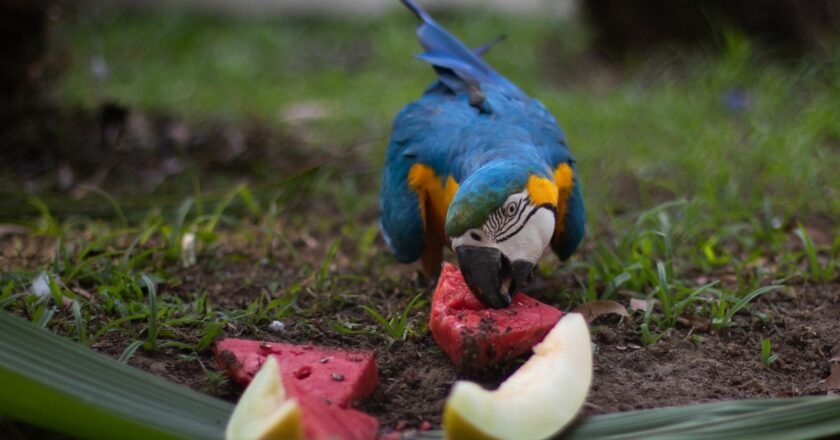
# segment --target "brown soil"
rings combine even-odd
[[[594,382],[585,412],[592,414],[723,400],[798,396],[825,393],[824,381],[830,372],[829,358],[840,351],[840,285],[805,286],[795,290],[795,294],[771,294],[761,300],[752,310],[769,314],[773,319],[767,323],[746,315],[737,317],[737,326],[725,334],[700,334],[697,343],[690,336],[691,330],[677,329],[653,346],[640,349],[636,336],[621,331],[619,327],[607,328],[597,333],[594,339],[598,347],[595,362]],[[766,369],[760,359],[761,338],[771,338],[774,353],[779,353],[779,360]]]
[[[596,346],[594,382],[583,413],[594,414],[722,400],[797,396],[825,393],[824,380],[829,374],[829,360],[833,354],[840,353],[840,286],[801,286],[791,294],[770,294],[752,309],[772,317],[767,322],[746,314],[737,317],[735,326],[724,333],[701,333],[685,328],[676,328],[652,346],[642,347],[637,332],[613,320],[598,326],[593,338]],[[381,387],[360,408],[379,418],[385,431],[401,428],[418,428],[424,420],[439,428],[444,400],[454,379],[464,378],[437,347],[430,335],[393,343],[378,337],[337,335],[324,326],[327,316],[307,320],[300,318],[287,320],[288,332],[281,337],[265,332],[229,332],[234,336],[319,344],[338,347],[371,349],[376,352]],[[178,360],[176,352],[155,354],[137,353],[131,364],[178,383],[234,401],[241,391],[229,382],[213,389],[197,363]],[[781,357],[768,368],[763,366],[760,357],[760,343],[766,336],[772,340],[773,351]],[[518,364],[514,364],[476,379],[492,387],[509,375]],[[130,341],[110,340],[95,348],[117,356]],[[208,351],[199,357],[206,365],[214,365]],[[416,313],[416,320],[427,320],[428,311]],[[404,306],[404,298],[393,298],[395,308]],[[230,301],[219,296],[218,302]]]

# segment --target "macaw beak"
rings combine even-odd
[[[497,249],[492,247],[461,246],[456,249],[457,256],[462,274],[468,286],[475,296],[485,305],[494,309],[501,309],[511,304],[511,295],[528,283],[532,277],[534,264],[519,260],[513,263]]]

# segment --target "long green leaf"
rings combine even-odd
[[[82,438],[103,439],[218,439],[223,437],[224,427],[232,409],[231,404],[199,393],[123,364],[71,341],[48,332],[6,312],[0,312],[0,415]]]
[[[773,439],[800,439],[817,438],[840,432],[840,398],[824,397],[805,397],[807,398],[734,401],[629,412],[585,418],[561,439],[610,439],[614,440],[639,438],[656,439],[739,439],[750,438]]]
[[[800,397],[802,398],[728,401],[677,407],[672,407],[584,417],[559,436],[557,440],[619,440],[642,439],[658,440],[697,439],[814,439],[840,434],[840,397]],[[402,438],[431,440],[443,438],[442,431],[431,431]]]

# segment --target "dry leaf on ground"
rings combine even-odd
[[[597,300],[585,303],[575,308],[572,312],[582,314],[587,323],[590,323],[601,316],[608,315],[618,315],[624,317],[630,317],[625,307],[625,306],[615,301],[605,300]]]
[[[22,225],[10,224],[0,224],[0,236],[7,235],[19,235],[26,234],[31,230],[27,227]]]
[[[700,332],[705,332],[710,331],[711,323],[708,319],[701,317],[686,315],[677,318],[677,322],[682,325],[693,329]]]
[[[831,372],[829,376],[826,380],[826,389],[827,395],[834,396],[840,396],[840,354],[836,355],[829,361],[831,365]]]
[[[651,300],[635,298],[631,298],[630,303],[630,310],[636,312],[634,311],[639,311],[646,312],[650,305],[656,306],[657,302],[656,300]]]

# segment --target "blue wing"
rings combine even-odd
[[[571,192],[565,200],[560,200],[557,205],[563,205],[563,209],[558,206],[558,212],[563,211],[563,216],[557,219],[558,224],[551,242],[552,250],[563,260],[567,259],[573,254],[580,244],[585,234],[585,209],[580,188],[580,182],[575,167],[575,162],[566,144],[566,138],[553,116],[542,104],[534,100],[530,108],[531,120],[534,126],[532,130],[537,144],[550,168],[555,170],[564,163],[571,168],[573,175]]]
[[[409,187],[408,176],[409,170],[417,159],[411,155],[410,146],[391,139],[382,175],[380,205],[381,213],[380,224],[386,243],[398,261],[405,263],[412,262],[420,258],[425,248],[424,226],[418,194]],[[423,121],[416,121],[420,126]],[[400,121],[400,116],[395,122]]]
[[[405,263],[412,262],[420,258],[425,250],[425,227],[418,194],[408,185],[409,171],[414,164],[423,162],[426,157],[435,156],[427,139],[436,132],[432,126],[435,119],[432,107],[424,105],[419,101],[405,107],[395,118],[382,176],[380,203],[381,213],[380,225],[386,242],[398,261]]]
[[[424,226],[420,210],[418,195],[409,188],[407,182],[407,168],[404,172],[400,164],[390,164],[385,167],[383,174],[380,204],[381,204],[381,213],[380,224],[386,243],[397,260],[403,263],[412,262],[420,258],[425,248]]]
[[[585,209],[580,188],[578,175],[575,175],[573,179],[573,187],[571,193],[565,202],[566,206],[565,213],[562,219],[557,220],[562,221],[563,225],[560,233],[556,233],[552,238],[551,245],[553,250],[561,260],[566,260],[573,254],[580,244],[585,235]]]
[[[447,237],[427,237],[420,200],[417,193],[408,185],[409,171],[417,163],[431,167],[436,175],[442,177],[451,176],[457,181],[462,180],[454,161],[451,157],[451,146],[458,145],[460,130],[473,121],[475,110],[444,95],[428,94],[407,106],[395,117],[383,171],[380,202],[382,232],[391,250],[399,262],[412,262],[423,256],[427,244],[440,246]]]

